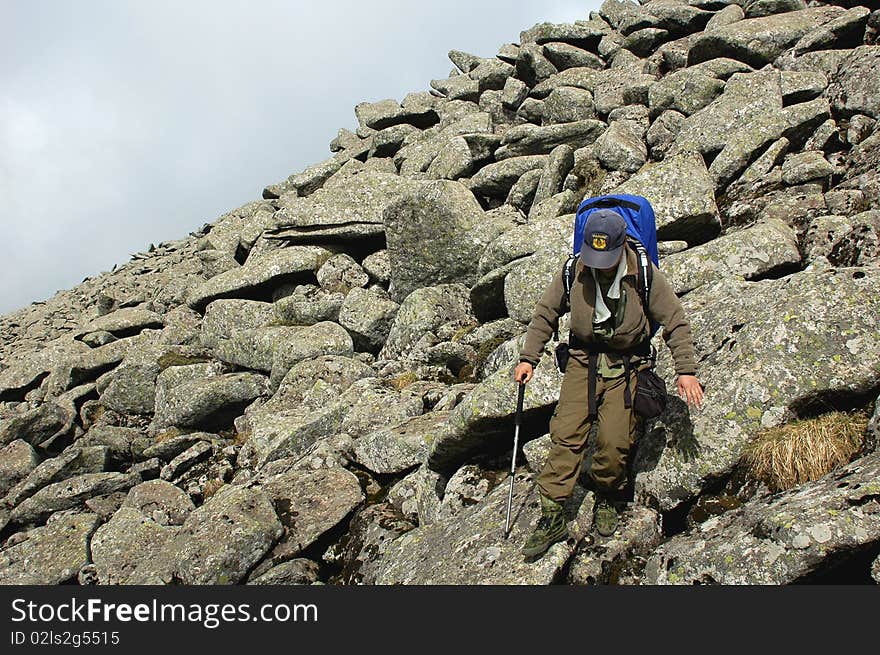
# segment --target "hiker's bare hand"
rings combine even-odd
[[[514,378],[516,382],[528,383],[531,379],[533,375],[533,366],[527,362],[521,362],[516,367],[514,371]]]
[[[696,376],[692,375],[680,375],[678,378],[678,393],[681,398],[686,400],[688,404],[696,407],[701,408],[704,398],[704,392]]]

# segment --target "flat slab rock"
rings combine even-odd
[[[650,584],[788,584],[816,570],[830,560],[867,545],[880,542],[880,453],[874,453],[816,481],[787,492],[754,500],[737,509],[709,519],[694,530],[674,537],[656,550],[647,563],[645,581]]]
[[[504,531],[509,482],[501,483],[481,502],[466,509],[453,517],[411,530],[393,542],[379,559],[365,564],[362,573],[366,584],[518,584],[547,585],[553,582],[572,553],[572,547],[567,541],[554,544],[541,558],[533,562],[526,561],[520,550],[540,515],[537,488],[528,476],[517,476],[514,487],[511,535],[504,539]]]
[[[175,536],[168,540],[154,557],[140,563],[126,581],[130,584],[234,584],[243,580],[251,568],[264,557],[284,530],[267,495],[261,491],[235,486],[226,486],[206,503],[191,513]]]
[[[57,517],[49,521],[46,526],[28,531],[26,540],[0,550],[0,584],[19,584],[50,585],[59,584],[75,578],[80,568],[89,562],[89,540],[100,522],[96,514],[84,513]]]

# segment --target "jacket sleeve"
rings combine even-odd
[[[649,317],[663,325],[663,337],[673,356],[676,375],[682,375],[689,374],[694,375],[697,371],[693,338],[690,326],[681,303],[665,275],[653,264],[653,279],[651,287],[649,302]]]
[[[560,265],[550,284],[545,290],[535,309],[533,316],[528,326],[525,342],[520,354],[520,361],[537,366],[546,343],[558,327],[559,318],[563,310],[562,305],[564,289],[562,277],[562,266]]]

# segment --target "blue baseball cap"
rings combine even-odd
[[[600,209],[589,217],[585,226],[584,239],[580,253],[580,259],[586,267],[605,269],[613,267],[618,261],[626,241],[626,222],[620,214],[608,209]]]

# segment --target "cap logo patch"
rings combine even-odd
[[[600,233],[594,233],[592,236],[592,248],[595,250],[607,250],[607,243],[608,235]]]

